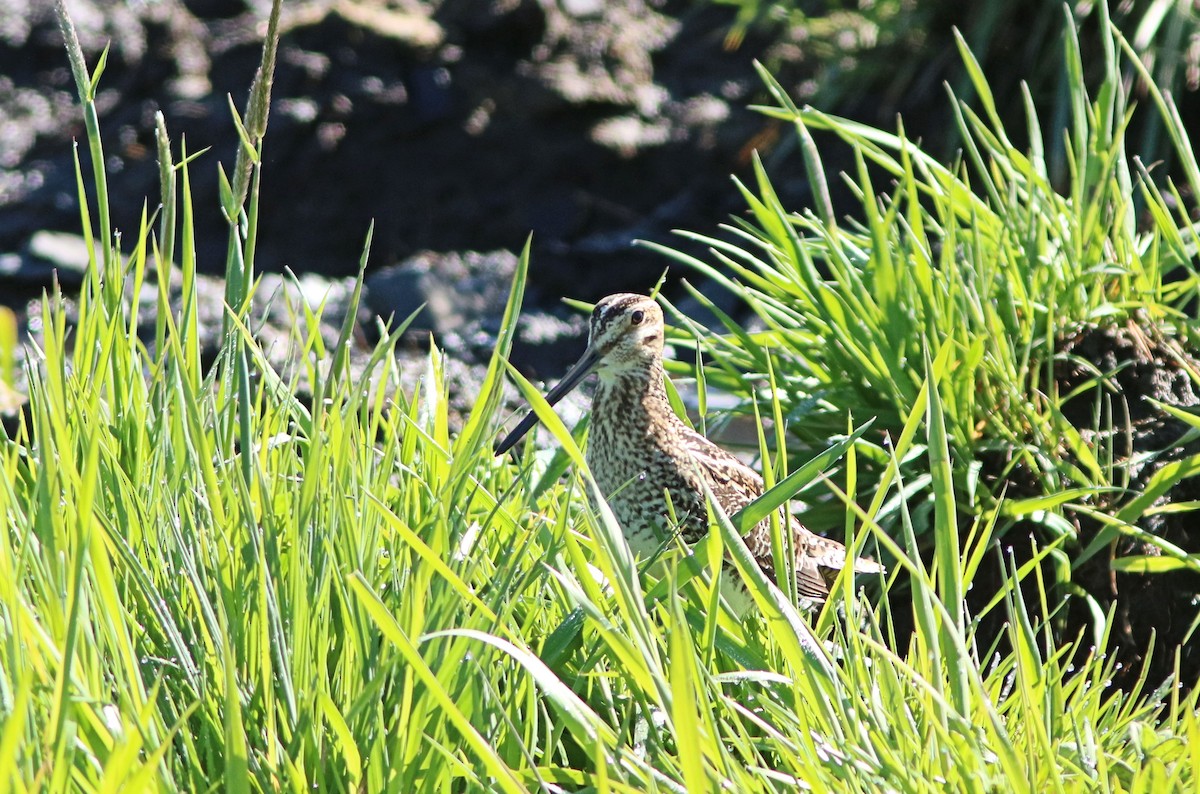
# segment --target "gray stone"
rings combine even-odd
[[[474,326],[497,326],[505,304],[517,260],[510,251],[440,253],[423,252],[394,265],[372,273],[365,279],[365,303],[381,317],[394,317],[393,322],[400,322],[425,304],[409,329],[429,331],[441,340],[451,334],[466,338],[470,336]]]
[[[0,279],[11,286],[27,290],[49,289],[57,281],[62,287],[73,290],[81,285],[88,266],[88,256],[86,242],[80,236],[57,232],[40,231],[35,233],[21,253],[0,253]]]
[[[68,233],[42,230],[33,234],[27,246],[28,255],[36,259],[41,260],[59,271],[60,282],[65,282],[65,270],[78,275],[81,284],[83,274],[87,272],[90,262],[87,242],[81,235]]]

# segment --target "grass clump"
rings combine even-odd
[[[223,348],[211,369],[199,359],[190,183],[195,157],[172,158],[166,127],[160,124],[163,206],[126,245],[101,226],[73,329],[56,295],[43,301],[44,335],[30,365],[27,422],[0,444],[0,779],[11,790],[468,791],[942,790],[1185,789],[1196,786],[1196,695],[1175,689],[1112,691],[1112,659],[1084,653],[1069,676],[1067,656],[1038,642],[1048,627],[1044,582],[1015,570],[993,608],[1010,615],[1004,651],[980,646],[951,594],[968,586],[991,527],[933,572],[916,556],[912,527],[920,523],[903,502],[912,460],[928,460],[933,524],[948,539],[956,525],[946,382],[954,375],[945,344],[920,365],[912,401],[873,493],[844,478],[847,531],[874,534],[912,583],[915,634],[910,651],[895,636],[896,611],[860,600],[847,582],[813,625],[764,581],[749,577],[762,614],[743,624],[716,608],[705,576],[692,576],[692,562],[721,560],[722,544],[739,547],[726,517],[693,559],[676,553],[662,570],[638,571],[610,514],[589,509],[581,491],[594,487],[568,430],[539,404],[572,472],[560,479],[557,460],[496,461],[490,450],[506,356],[521,303],[528,252],[521,259],[499,339],[474,411],[461,432],[451,434],[440,352],[430,350],[421,387],[412,393],[395,392],[394,334],[385,334],[361,375],[349,369],[353,306],[337,343],[326,348],[309,313],[292,340],[315,399],[303,404],[258,350],[246,301],[257,283],[252,271],[263,130],[245,136],[246,189],[226,193],[232,285]],[[157,281],[159,304],[153,329],[140,327],[129,298]],[[183,286],[172,295],[164,251],[175,251]],[[876,531],[886,515],[899,517],[899,543]],[[86,108],[99,75],[77,70]],[[863,455],[848,444],[843,470],[854,476]],[[88,141],[95,168],[104,162],[98,128]],[[1023,591],[1035,594],[1043,608],[1027,611]]]
[[[908,461],[908,492],[920,547],[949,566],[934,518],[951,504],[964,520],[963,538],[990,525],[1015,548],[1021,564],[1045,557],[1051,581],[1085,600],[1091,639],[1101,648],[1112,599],[1078,586],[1100,564],[1105,572],[1186,572],[1167,587],[1175,600],[1136,619],[1140,643],[1150,644],[1149,627],[1174,621],[1176,628],[1163,642],[1165,667],[1194,624],[1200,538],[1188,529],[1197,457],[1191,413],[1200,376],[1193,349],[1197,235],[1187,209],[1200,184],[1200,168],[1169,97],[1152,90],[1152,106],[1169,132],[1184,184],[1156,176],[1127,150],[1126,131],[1135,115],[1126,98],[1130,78],[1149,78],[1123,38],[1102,13],[1105,73],[1098,89],[1087,92],[1076,32],[1067,14],[1063,67],[1071,77],[1070,114],[1061,141],[1071,178],[1059,188],[1046,169],[1059,132],[1042,124],[1026,94],[1028,150],[1019,149],[999,117],[987,79],[960,38],[960,51],[981,110],[951,97],[963,150],[957,162],[943,166],[900,130],[892,134],[796,105],[764,74],[777,104],[762,111],[795,126],[816,203],[814,211],[793,214],[782,205],[761,165],[754,187],[738,184],[751,210],[726,240],[690,234],[712,248],[719,266],[661,249],[731,289],[751,307],[760,325],[752,332],[723,317],[728,335],[698,341],[708,363],[702,379],[759,404],[778,398],[787,428],[810,445],[821,445],[844,428],[846,412],[876,417],[876,427],[894,439],[910,416],[931,357],[946,356],[946,375],[939,383],[951,470],[952,504],[937,489],[926,459]],[[844,181],[859,199],[854,220],[835,213],[813,131],[829,131],[851,147],[854,168]],[[815,495],[809,519],[820,526],[835,524],[844,507]],[[862,449],[873,478],[892,462],[885,445]],[[891,503],[880,520],[895,527],[900,500]],[[1025,539],[1031,528],[1043,546],[1031,552]],[[1162,501],[1174,492],[1176,506],[1164,511]],[[986,604],[995,588],[982,589]]]

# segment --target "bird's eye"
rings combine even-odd
[[[644,312],[641,310],[635,310],[630,316],[630,321],[632,325],[639,325],[644,319]]]

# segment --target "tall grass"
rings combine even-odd
[[[1006,130],[983,72],[961,38],[958,45],[980,109],[951,97],[963,147],[959,161],[944,166],[899,130],[892,134],[796,105],[765,72],[775,104],[762,111],[795,127],[816,201],[814,210],[795,214],[781,204],[763,166],[757,165],[755,185],[738,184],[750,211],[725,240],[689,233],[712,248],[716,265],[655,246],[732,290],[750,304],[763,330],[752,333],[722,316],[728,335],[713,339],[687,333],[704,351],[706,383],[761,402],[769,396],[755,387],[771,378],[790,430],[813,446],[842,431],[847,410],[876,418],[876,429],[898,433],[924,381],[924,358],[945,350],[952,360],[941,394],[956,509],[977,522],[1036,523],[1067,548],[1078,542],[1078,516],[1106,521],[1105,530],[1070,557],[1052,547],[1060,583],[1120,533],[1135,535],[1170,560],[1160,570],[1200,569],[1200,558],[1137,528],[1157,499],[1196,471],[1197,458],[1185,451],[1140,488],[1130,474],[1147,460],[1124,452],[1128,414],[1107,384],[1114,375],[1062,352],[1063,339],[1082,329],[1136,326],[1168,352],[1194,335],[1192,313],[1200,283],[1194,260],[1200,239],[1188,214],[1188,198],[1200,188],[1200,170],[1185,129],[1168,97],[1153,90],[1149,109],[1167,128],[1183,184],[1157,176],[1130,151],[1125,134],[1134,115],[1126,97],[1131,78],[1149,77],[1102,9],[1105,72],[1099,88],[1088,94],[1076,32],[1066,12],[1063,69],[1073,79],[1066,135],[1040,121],[1028,95],[1026,128],[1018,134]],[[829,132],[851,147],[853,170],[843,178],[859,200],[852,220],[835,212],[815,134]],[[916,530],[927,533],[944,507],[924,460],[917,458],[909,499],[924,494],[937,510],[923,515]],[[1056,368],[1068,363],[1091,367],[1096,377],[1074,392],[1060,394]],[[1072,178],[1060,193],[1046,169],[1053,149],[1066,158]],[[1072,400],[1095,402],[1094,421],[1080,426],[1066,416],[1063,405]],[[885,447],[862,448],[876,474],[889,462]],[[809,514],[817,524],[833,523],[843,508],[836,503]],[[1174,363],[1196,383],[1200,378],[1194,364],[1180,351]],[[1012,138],[1028,138],[1029,149],[1019,149]],[[1169,450],[1145,450],[1147,455],[1176,454]]]
[[[347,365],[354,306],[336,346],[322,346],[313,313],[292,340],[317,397],[301,404],[257,349],[245,298],[254,291],[255,186],[261,178],[261,132],[247,138],[248,192],[230,191],[230,271],[246,276],[231,302],[221,359],[207,372],[199,360],[190,182],[198,161],[191,155],[172,156],[168,132],[160,121],[163,204],[130,238],[111,236],[102,223],[73,329],[56,294],[43,300],[44,331],[29,367],[27,424],[0,445],[0,780],[11,790],[447,791],[964,790],[1186,789],[1195,785],[1200,731],[1194,693],[1110,691],[1111,662],[1096,652],[1068,674],[1063,655],[1040,650],[1047,614],[1028,614],[1016,589],[1043,585],[1016,572],[996,609],[1009,610],[1011,653],[979,648],[950,594],[967,585],[989,531],[931,572],[911,552],[911,532],[895,543],[876,531],[883,505],[908,485],[903,460],[927,458],[941,532],[953,521],[944,383],[953,373],[939,348],[916,366],[914,394],[875,494],[848,485],[846,525],[852,536],[874,536],[912,581],[918,630],[908,649],[892,635],[893,614],[856,596],[847,581],[814,626],[824,643],[808,643],[808,620],[748,566],[727,516],[693,559],[676,550],[661,569],[638,571],[610,513],[588,509],[582,491],[594,487],[571,434],[530,391],[571,466],[561,479],[553,456],[531,452],[519,463],[493,459],[489,447],[529,256],[524,252],[477,406],[461,432],[451,434],[441,352],[430,349],[420,389],[396,392],[395,333],[378,343],[365,374],[353,377]],[[707,575],[695,576],[693,562],[720,560],[724,544],[740,560],[762,613],[741,624],[716,607]],[[145,279],[161,284],[155,328],[141,328],[126,295]],[[82,71],[81,94],[87,108],[97,76]],[[166,270],[182,269],[183,290],[171,296]],[[98,128],[88,140],[92,158],[104,162]],[[80,176],[82,225],[94,229]]]

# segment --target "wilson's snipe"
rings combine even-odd
[[[556,403],[594,369],[598,374],[586,458],[596,482],[603,491],[635,554],[652,555],[676,530],[688,544],[698,541],[709,529],[702,477],[725,512],[731,515],[763,493],[764,485],[760,475],[689,427],[676,416],[666,397],[662,359],[664,326],[662,310],[652,298],[636,294],[614,294],[598,302],[591,316],[588,346],[580,359],[545,397],[550,404]],[[823,601],[837,572],[846,565],[846,550],[841,543],[814,534],[784,513],[785,524],[790,527],[798,596],[811,602]],[[748,547],[768,577],[775,580],[768,521],[763,521],[743,537]],[[497,455],[506,452],[537,423],[532,413],[498,444]],[[855,573],[879,572],[882,565],[859,557],[853,563]],[[672,522],[664,491],[669,492]]]

